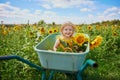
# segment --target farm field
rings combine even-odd
[[[95,24],[86,25],[88,24],[76,25],[76,32],[81,33],[85,33],[89,35],[91,40],[95,38],[95,36],[100,35],[103,37],[103,40],[100,46],[90,51],[86,58],[87,59],[91,59],[97,62],[98,64],[98,68],[94,68],[90,67],[87,68],[82,75],[83,75],[83,80],[120,80],[120,24],[107,22],[103,23]],[[0,56],[9,55],[14,55],[14,54],[19,56],[30,61],[35,64],[40,66],[40,61],[39,63],[38,57],[35,50],[34,51],[33,47],[47,36],[50,34],[59,33],[59,29],[61,25],[62,24],[41,24],[39,25],[35,24],[29,25],[31,24],[24,24],[22,25],[0,25]],[[14,59],[12,60],[1,60],[0,63],[0,80],[41,80],[41,72],[21,62]],[[54,76],[53,80],[68,80],[68,79],[65,74],[56,73]],[[118,21],[119,23],[120,23],[120,21]],[[49,72],[48,70],[47,73]],[[47,76],[49,75],[48,73]]]

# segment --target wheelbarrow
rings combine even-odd
[[[50,72],[50,74],[48,80],[52,80],[55,72],[59,72],[67,74],[74,74],[76,79],[78,80],[82,80],[82,74],[83,72],[89,65],[93,67],[97,67],[98,66],[96,62],[90,59],[86,60],[86,56],[89,52],[89,42],[87,45],[86,51],[81,53],[77,53],[63,52],[59,52],[51,51],[55,42],[56,38],[57,35],[60,35],[58,34],[53,34],[49,35],[45,38],[39,43],[34,47],[34,50],[37,52],[39,60],[41,64],[41,66],[36,65],[33,63],[21,57],[16,55],[4,56],[0,56],[0,60],[5,60],[16,59],[23,62],[24,63],[28,64],[29,66],[33,67],[42,72],[42,80],[46,80],[47,79],[46,76],[46,70],[49,70]],[[83,34],[87,37],[90,37],[86,34]]]

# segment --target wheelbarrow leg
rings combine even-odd
[[[52,80],[53,79],[54,71],[51,71],[50,73],[49,80]]]
[[[89,66],[96,68],[98,67],[98,64],[94,61],[90,59],[86,61],[85,64],[82,64],[84,65],[80,68],[79,73],[78,71],[76,78],[77,76],[77,80],[82,80],[82,76],[81,76],[84,70]]]
[[[81,75],[83,71],[89,66],[94,67],[92,68],[97,68],[98,66],[98,64],[94,61],[90,59],[86,61],[85,64],[84,63],[79,72]]]
[[[82,80],[82,78],[80,74],[78,72],[76,75],[77,80]]]
[[[42,80],[46,80],[46,75],[45,71],[42,71]]]

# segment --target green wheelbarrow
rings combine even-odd
[[[93,67],[98,67],[97,63],[94,61],[90,59],[89,59],[85,61],[86,57],[86,56],[89,52],[89,43],[87,44],[87,48],[85,52],[79,53],[62,52],[59,52],[51,51],[55,42],[56,38],[57,35],[60,35],[58,34],[52,34],[48,36],[35,46],[34,49],[37,52],[39,60],[41,64],[41,66],[36,65],[33,63],[21,57],[16,55],[4,56],[0,56],[0,60],[5,60],[16,59],[23,62],[24,63],[28,64],[29,66],[33,67],[42,72],[42,80],[46,80],[47,79],[46,76],[46,70],[50,70],[50,74],[48,80],[52,80],[55,72],[59,72],[67,74],[74,74],[76,79],[77,80],[82,80],[82,74],[83,72],[89,65]],[[90,37],[86,34],[85,35],[86,37]]]

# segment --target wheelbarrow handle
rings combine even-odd
[[[29,61],[19,56],[15,55],[8,55],[10,56],[7,55],[5,56],[0,56],[0,60],[4,60],[17,59],[17,60],[22,62],[28,65],[37,69],[38,70],[42,70],[43,72],[43,68],[39,67],[41,66],[36,65]]]
[[[98,64],[94,61],[90,59],[88,59],[83,65],[80,69],[79,73],[81,73],[89,66],[94,67],[92,68],[97,68],[98,66]]]
[[[93,67],[93,68],[97,68],[98,66],[98,64],[94,61],[90,59],[88,61],[87,59],[87,64]]]
[[[15,59],[15,56],[13,55],[11,56],[0,56],[0,60],[6,60]]]

